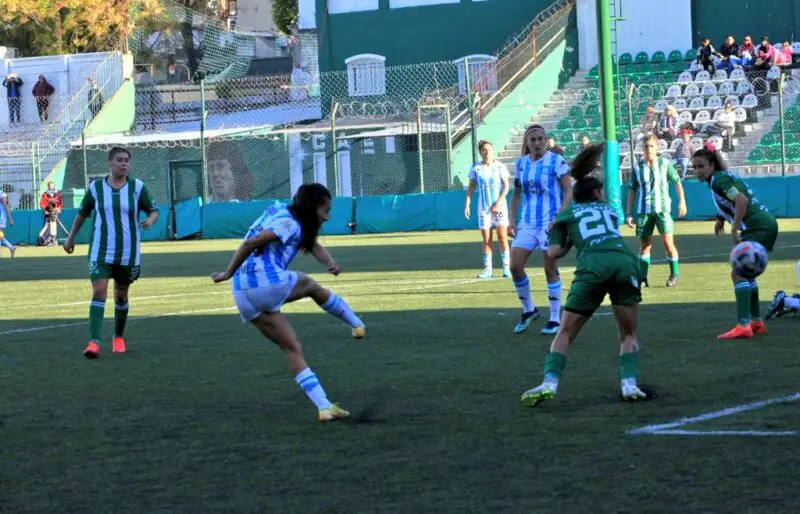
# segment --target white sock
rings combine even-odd
[[[555,376],[550,375],[546,375],[543,380],[543,384],[541,385],[546,385],[555,392],[557,392],[557,389],[559,384],[559,380],[560,379]]]
[[[483,269],[487,270],[491,270],[492,268],[492,252],[488,252],[483,254]]]
[[[508,251],[501,251],[501,255],[502,265],[503,269],[505,270],[510,268],[510,256]]]
[[[314,372],[309,368],[305,368],[296,375],[295,380],[296,382],[318,409],[330,408],[332,404],[328,399],[324,390]]]
[[[353,311],[346,302],[333,292],[331,292],[329,299],[320,307],[330,314],[338,318],[353,328],[365,325],[364,324]]]
[[[620,385],[623,390],[626,388],[634,387],[638,387],[637,385],[637,381],[636,377],[630,377],[628,378],[624,378],[620,380]]]
[[[784,302],[784,308],[800,310],[800,298],[785,297]]]
[[[560,279],[554,282],[548,282],[547,286],[548,290],[548,296],[550,312],[550,320],[548,321],[559,323],[560,321],[560,312],[561,296],[562,292]]]
[[[533,302],[530,287],[530,283],[527,275],[523,275],[522,279],[514,280],[514,285],[524,313],[535,311],[535,306]]]
[[[1,239],[0,240],[0,246],[4,246],[10,250],[14,250],[14,248],[15,248],[13,244],[5,238]]]

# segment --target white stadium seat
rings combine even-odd
[[[703,71],[698,72],[696,76],[694,81],[697,82],[705,82],[710,81],[710,75],[707,71],[703,70]]]
[[[676,110],[680,110],[688,108],[686,98],[678,98],[673,102],[673,106],[674,106]]]
[[[689,83],[692,82],[692,74],[687,71],[683,71],[679,76],[677,82],[679,84]]]
[[[699,96],[700,94],[700,90],[699,85],[695,84],[689,84],[686,88],[683,96],[688,97],[692,97]]]
[[[705,107],[704,101],[702,97],[696,97],[691,100],[689,107],[691,109],[701,109]]]
[[[712,119],[714,121],[718,121],[723,113],[725,112],[724,109],[717,109],[716,111],[715,109]]]
[[[740,67],[736,67],[731,73],[729,79],[732,80],[742,80],[746,79],[746,76],[744,70]]]
[[[716,82],[722,82],[727,80],[728,79],[728,75],[726,71],[724,70],[717,70],[714,75],[713,77],[713,81]]]
[[[699,136],[695,136],[691,138],[691,142],[692,146],[696,149],[699,149],[703,147],[704,141],[702,137]]]
[[[778,65],[773,65],[768,71],[766,77],[769,80],[773,80],[779,78],[781,73],[780,67],[776,66]]]
[[[708,123],[711,121],[711,116],[709,112],[704,110],[699,112],[698,112],[694,120],[695,125],[701,124]]]
[[[718,90],[718,94],[723,95],[729,95],[735,93],[735,87],[733,83],[729,81],[726,81],[719,85]]]
[[[654,106],[655,111],[658,113],[662,112],[666,109],[669,104],[667,100],[662,98],[657,101]]]
[[[734,113],[736,117],[736,122],[740,122],[739,123],[743,122],[747,120],[747,113],[745,109],[741,107],[739,107],[734,110]]]
[[[702,89],[702,95],[705,96],[709,96],[716,95],[717,93],[717,89],[715,84],[711,82],[706,82],[708,83],[705,83]]]
[[[744,80],[739,83],[737,87],[736,94],[741,95],[752,93],[753,89],[752,84],[748,81]]]
[[[733,107],[737,107],[740,105],[740,101],[738,96],[736,95],[730,95],[725,98],[725,104],[730,103],[731,103]]]
[[[666,95],[667,98],[676,98],[681,96],[681,89],[680,85],[676,84],[672,84],[668,89]]]
[[[746,95],[742,104],[743,107],[755,107],[759,104],[758,103],[757,97],[753,94],[748,94],[747,97]]]
[[[717,108],[722,107],[723,103],[722,104],[722,100],[718,95],[714,95],[709,98],[707,104],[705,105],[709,108]]]
[[[691,111],[687,110],[683,110],[679,115],[679,121],[681,125],[685,124],[686,123],[692,123],[693,119]]]

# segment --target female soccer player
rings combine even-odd
[[[719,236],[723,234],[726,219],[731,225],[731,235],[733,246],[742,241],[755,241],[764,246],[768,252],[773,250],[778,234],[777,221],[764,205],[755,197],[747,184],[738,177],[728,171],[725,163],[719,153],[708,148],[702,148],[693,154],[693,163],[698,179],[708,182],[715,205],[720,214],[714,228],[715,234]],[[759,291],[757,281],[738,276],[733,270],[731,276],[734,286],[738,323],[733,329],[718,336],[718,339],[751,339],[754,334],[764,333],[768,330],[761,318],[759,306]]]
[[[0,246],[8,247],[12,258],[15,256],[16,247],[9,241],[5,237],[3,229],[5,229],[7,224],[13,227],[14,223],[9,202],[5,192],[0,189]]]
[[[533,302],[530,283],[525,271],[526,262],[533,251],[541,251],[543,255],[550,310],[550,319],[540,333],[553,334],[558,331],[561,299],[561,283],[556,259],[550,258],[547,252],[547,234],[554,218],[570,204],[572,193],[568,164],[561,155],[547,151],[547,133],[541,125],[533,125],[526,130],[523,140],[522,155],[516,163],[515,188],[512,195],[509,230],[514,237],[511,253],[511,273],[517,294],[521,302],[523,311],[520,322],[514,328],[515,333],[524,333],[532,321],[538,319],[539,313]],[[517,218],[521,198],[521,209]]]
[[[578,265],[571,285],[559,330],[552,343],[544,364],[544,379],[542,384],[524,393],[521,398],[524,405],[531,407],[555,397],[559,381],[566,363],[566,353],[586,322],[601,304],[606,294],[610,296],[620,340],[619,370],[622,398],[627,401],[646,399],[646,394],[636,385],[639,367],[637,334],[638,306],[641,300],[638,262],[636,256],[629,249],[619,233],[619,220],[615,211],[605,200],[602,181],[591,175],[603,150],[603,144],[594,144],[581,151],[574,161],[571,173],[577,181],[574,186],[574,203],[556,217],[549,239],[548,254],[554,260],[564,256],[574,243],[579,254]]]
[[[482,140],[479,144],[482,162],[474,166],[469,174],[469,184],[466,194],[464,214],[466,218],[470,218],[471,197],[477,186],[478,192],[478,223],[483,243],[483,271],[476,277],[482,279],[488,279],[493,277],[492,264],[492,228],[496,228],[498,241],[501,249],[501,256],[504,278],[510,277],[509,249],[507,232],[508,222],[508,210],[506,202],[506,198],[509,188],[509,172],[503,163],[494,160],[494,152],[493,145],[488,141]]]
[[[214,273],[211,279],[216,283],[231,279],[234,299],[243,321],[253,323],[265,336],[283,349],[295,380],[318,409],[319,421],[329,421],[350,416],[348,412],[329,401],[320,381],[306,363],[300,341],[286,318],[280,311],[282,304],[308,297],[312,299],[324,310],[351,326],[354,338],[364,338],[366,326],[354,313],[345,301],[304,273],[291,271],[286,268],[299,250],[310,253],[334,275],[340,274],[339,265],[317,240],[320,227],[329,217],[331,206],[331,193],[321,184],[309,184],[300,186],[289,207],[281,205],[271,206],[253,223],[240,247],[236,251],[226,271]]]

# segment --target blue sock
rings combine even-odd
[[[527,275],[524,275],[520,280],[514,279],[514,285],[524,313],[535,311],[535,306],[533,302],[530,287],[530,283]]]
[[[548,282],[547,286],[550,311],[550,317],[549,321],[559,323],[560,321],[560,309],[562,290],[562,285],[560,279],[553,282]]]
[[[486,269],[492,269],[492,253],[490,252],[488,253],[484,253],[483,256],[483,268]]]
[[[330,298],[320,307],[328,313],[338,318],[353,328],[365,325],[358,317],[344,300],[333,292],[330,292]]]
[[[501,258],[503,269],[509,269],[510,265],[510,259],[509,252],[507,251],[502,251],[501,254]]]
[[[5,238],[1,239],[0,240],[0,246],[4,246],[10,250],[14,250],[15,246],[9,241]]]
[[[315,405],[319,409],[329,408],[332,405],[328,398],[315,373],[309,368],[305,368],[296,375],[295,380],[296,382]]]

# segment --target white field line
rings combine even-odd
[[[222,307],[194,310],[189,310],[140,316],[129,318],[129,321],[151,319],[184,315],[187,315],[236,310],[235,306]],[[79,326],[85,326],[87,321],[74,322],[41,326],[26,327],[10,329],[11,330],[0,331],[0,336],[12,334],[34,332]],[[384,291],[375,291],[375,294],[387,293],[410,292],[424,289],[476,283],[481,279],[456,280],[437,284],[428,284],[420,286]],[[108,322],[113,321],[113,318],[106,318],[103,322]],[[369,285],[367,282],[357,285]],[[225,294],[231,294],[227,290]]]
[[[694,431],[682,430],[676,430],[688,425],[725,417],[759,409],[774,405],[794,402],[800,400],[800,392],[792,394],[777,397],[766,400],[743,404],[693,417],[685,417],[673,422],[661,424],[653,424],[626,431],[630,435],[694,435]],[[797,431],[790,434],[786,431],[777,431],[769,433],[772,435],[798,435]],[[757,431],[733,431],[736,432],[752,432],[754,436]],[[711,432],[709,431],[697,431],[700,432]],[[680,432],[688,432],[685,434]]]
[[[673,429],[671,430],[662,430],[648,433],[647,435],[661,435],[684,436],[729,436],[752,437],[781,437],[800,436],[800,432],[796,431],[785,431],[737,430],[691,430]]]

